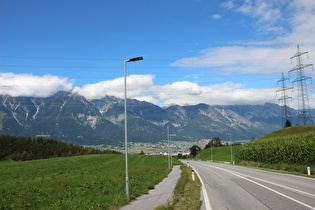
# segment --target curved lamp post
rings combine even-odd
[[[125,160],[126,178],[126,195],[128,202],[129,200],[129,185],[128,168],[128,148],[127,141],[128,143],[127,132],[127,81],[126,77],[127,69],[127,62],[131,62],[136,61],[143,60],[143,57],[135,57],[128,60],[124,60],[124,115],[125,121],[124,119],[125,125]]]
[[[170,151],[170,139],[169,128],[171,127],[175,127],[171,125],[169,126],[167,126],[167,134],[168,148],[168,169],[171,169],[171,165],[170,160],[171,162]]]
[[[230,152],[231,160],[231,164],[233,164],[233,160],[232,149],[232,137],[231,133],[228,133],[226,134],[230,136]]]

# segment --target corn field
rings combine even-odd
[[[315,132],[310,132],[301,134],[284,136],[285,137],[262,138],[241,146],[241,147],[235,156],[240,160],[247,161],[251,161],[265,163],[283,163],[292,164],[311,165],[315,165]]]

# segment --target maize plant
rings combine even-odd
[[[285,163],[290,164],[315,165],[315,132],[310,132],[301,134],[284,136],[285,137],[262,138],[251,142],[242,146],[236,155],[239,160],[251,161],[265,163]]]

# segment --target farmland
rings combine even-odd
[[[306,173],[306,166],[311,166],[313,175],[315,172],[314,167],[315,169],[315,125],[307,125],[305,126],[296,126],[283,129],[277,131],[267,135],[262,138],[241,146],[239,150],[236,155],[237,159],[241,161],[241,164],[254,163],[258,166],[263,167],[278,169],[292,171],[296,171],[300,173]]]
[[[2,177],[0,180],[0,209],[104,209],[114,209],[127,204],[125,193],[125,179],[124,156],[117,154],[105,154],[100,155],[89,155],[72,157],[54,158],[21,162],[6,161],[0,162],[0,166]],[[130,197],[133,199],[138,196],[145,193],[166,177],[169,172],[167,168],[167,156],[162,156],[129,155],[129,169]]]

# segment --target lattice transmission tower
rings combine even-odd
[[[290,58],[292,63],[292,59],[296,58],[296,66],[288,72],[296,72],[296,78],[292,83],[296,85],[294,86],[297,90],[298,96],[298,124],[300,120],[302,121],[305,126],[307,123],[312,121],[309,103],[308,94],[307,81],[312,79],[311,77],[305,76],[304,69],[308,67],[313,66],[313,64],[303,64],[302,57],[302,55],[307,54],[308,56],[308,52],[301,52],[299,48],[299,45],[297,45],[297,53],[293,56]]]
[[[284,126],[289,120],[291,123],[291,115],[290,110],[288,106],[289,101],[292,100],[292,97],[289,97],[287,93],[287,91],[291,89],[292,91],[293,87],[292,86],[290,87],[288,86],[289,80],[289,78],[284,76],[284,74],[282,71],[282,76],[280,80],[278,80],[278,86],[281,85],[279,90],[275,91],[278,93],[279,92],[281,93],[281,97],[278,100],[279,104],[282,105],[283,105],[283,112]]]

